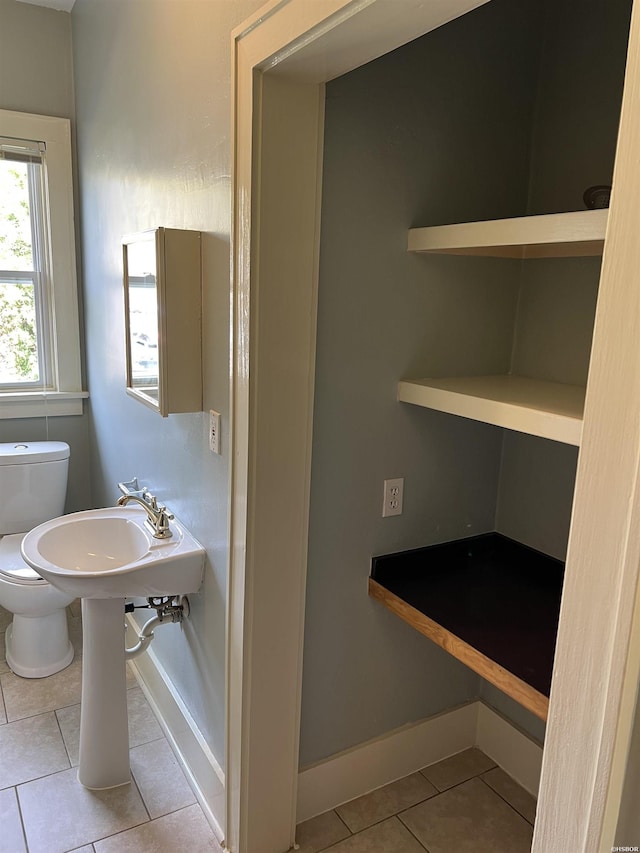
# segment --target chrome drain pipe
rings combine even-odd
[[[138,656],[148,648],[154,636],[154,629],[161,625],[182,622],[185,616],[188,616],[189,610],[188,599],[184,596],[177,596],[169,598],[147,598],[148,604],[142,607],[156,609],[156,614],[144,624],[137,634],[138,642],[130,648],[125,647],[125,659],[130,660]],[[131,612],[137,608],[133,605],[125,605],[125,612]]]

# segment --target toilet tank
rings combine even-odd
[[[0,535],[26,532],[45,521],[63,514],[66,494],[68,466],[70,450],[66,443],[54,441],[0,443]]]

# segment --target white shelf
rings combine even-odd
[[[408,235],[408,251],[449,254],[484,255],[498,257],[526,258],[594,256],[602,254],[607,222],[608,210],[602,209],[495,220],[410,229]]]
[[[398,400],[405,402],[576,446],[580,446],[585,392],[584,387],[538,380],[511,375],[486,376],[409,380],[400,381],[398,388]]]

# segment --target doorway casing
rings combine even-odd
[[[232,240],[232,333],[230,562],[227,637],[226,839],[228,848],[239,853],[284,853],[294,842],[314,380],[324,83],[373,59],[486,2],[480,0],[274,0],[233,33],[234,214]],[[640,232],[640,172],[632,153],[640,147],[640,22],[636,4],[632,20],[626,85],[586,407],[538,813],[532,853],[609,850],[613,843],[640,668],[640,653],[629,643],[640,622],[636,595],[640,557],[640,498],[636,486],[640,469],[640,359],[631,356],[640,337],[640,293],[633,293],[633,279],[640,262],[640,249],[633,235]]]

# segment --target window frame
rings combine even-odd
[[[70,123],[68,119],[4,110],[0,110],[0,136],[46,143],[46,169],[44,175],[44,204],[48,203],[50,271],[51,278],[47,294],[49,318],[45,323],[50,330],[51,373],[48,388],[10,389],[0,391],[0,418],[34,417],[83,414],[82,399],[89,395],[82,388],[82,379],[77,282]]]

